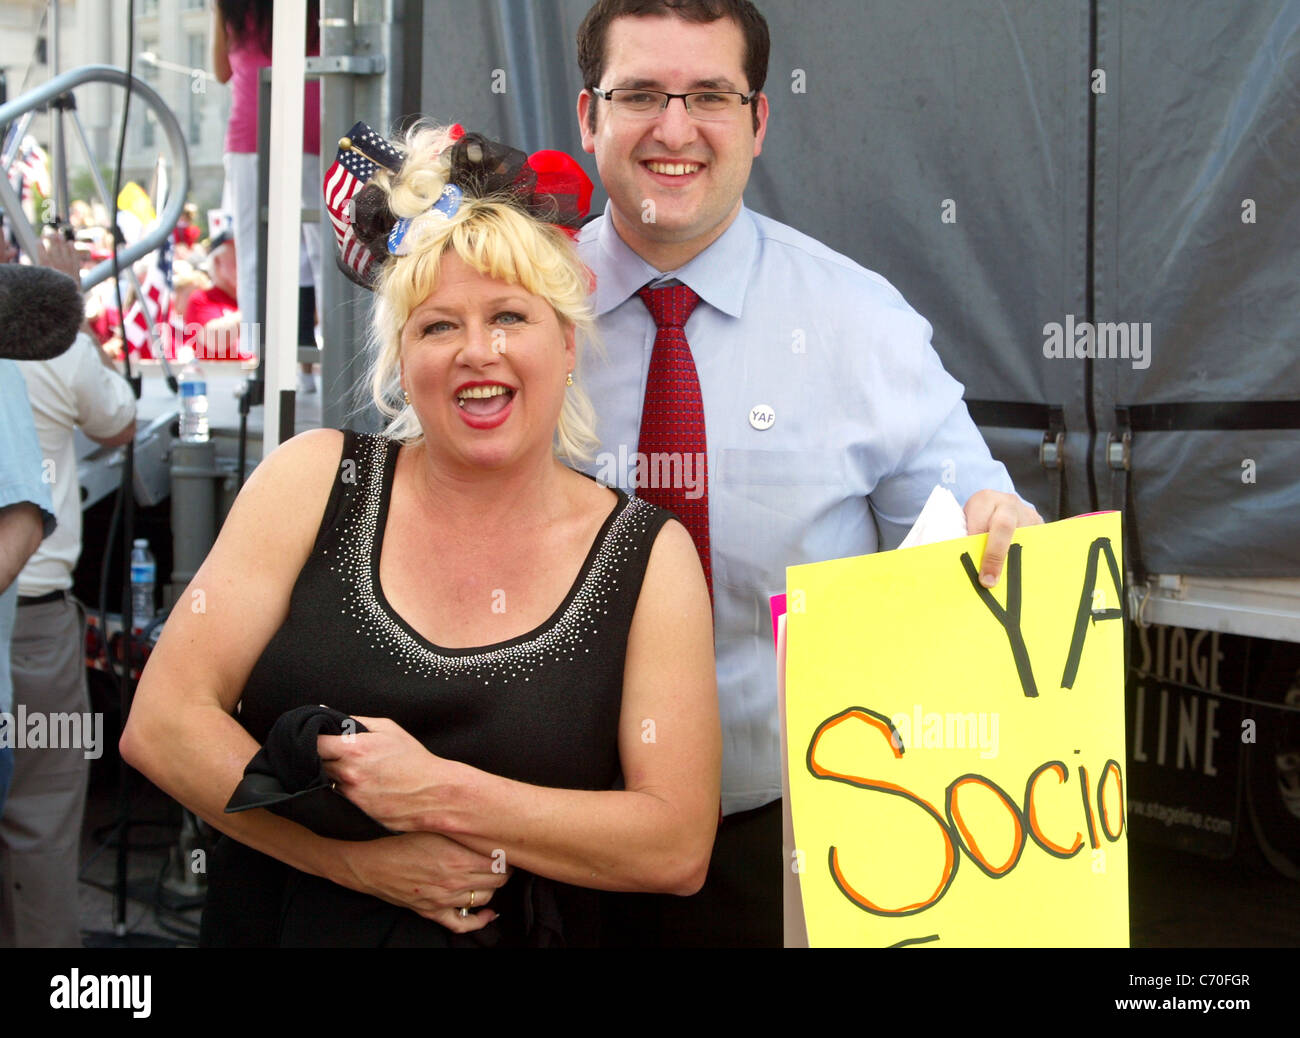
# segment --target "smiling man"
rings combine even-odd
[[[768,25],[749,0],[599,0],[578,30],[578,51],[584,86],[577,105],[585,149],[594,155],[610,200],[604,215],[584,229],[579,250],[597,277],[595,307],[607,357],[587,359],[580,374],[601,417],[599,469],[608,472],[610,458],[650,459],[621,474],[620,483],[679,515],[692,533],[713,593],[720,707],[723,727],[723,813],[707,884],[694,898],[611,895],[605,924],[609,943],[780,946],[782,938],[781,774],[775,668],[767,599],[785,589],[785,566],[897,547],[936,484],[946,484],[964,503],[969,530],[991,534],[981,570],[986,585],[997,580],[1014,528],[1042,520],[1017,495],[1003,466],[993,460],[962,402],[962,387],[946,373],[930,344],[931,328],[884,279],[800,233],[744,208],[743,191],[770,128],[765,82],[769,49]],[[688,470],[665,461],[703,458],[703,479],[666,487],[644,473]]]
[[[760,154],[767,127],[768,98],[751,87],[738,53],[743,44],[737,23],[727,18],[694,23],[675,16],[617,18],[606,23],[603,58],[604,75],[582,95],[578,104],[585,148],[596,154],[602,181],[615,203],[610,214],[620,238],[645,260],[662,270],[674,269],[712,245],[738,216],[753,159]],[[679,98],[664,105],[664,91],[689,91],[686,104]],[[603,7],[652,7],[645,3],[598,5],[593,16]],[[599,60],[598,53],[581,55],[584,66]]]

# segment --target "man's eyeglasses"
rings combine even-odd
[[[698,91],[682,94],[674,94],[656,90],[633,88],[619,88],[608,90],[593,87],[592,92],[596,97],[609,101],[616,115],[632,118],[653,118],[665,111],[672,100],[680,98],[687,112],[696,119],[721,121],[734,117],[742,107],[751,104],[759,91],[753,91],[747,94],[733,91]]]

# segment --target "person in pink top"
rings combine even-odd
[[[261,69],[271,65],[272,0],[217,0],[213,14],[213,66],[217,81],[231,85],[231,106],[226,136],[224,158],[226,177],[222,207],[232,214],[238,266],[238,303],[246,325],[257,320],[259,275],[256,256],[257,225],[258,78]],[[304,115],[302,196],[305,204],[318,195],[320,139],[320,82],[308,79],[304,88]],[[303,223],[299,285],[320,284],[319,223]],[[319,0],[309,0],[307,17],[308,55],[319,54]],[[252,336],[245,338],[245,349],[253,349]]]

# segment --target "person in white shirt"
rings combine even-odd
[[[81,551],[82,516],[74,428],[105,447],[125,444],[135,436],[135,401],[131,389],[90,335],[81,332],[71,348],[54,360],[18,363],[26,385],[42,454],[42,480],[50,486],[58,525],[27,562],[17,580],[19,596],[10,663],[16,712],[23,705],[28,715],[89,712],[84,653],[85,617],[81,604],[72,596],[73,573]],[[81,945],[77,883],[80,837],[91,755],[103,747],[53,746],[15,749],[11,793],[0,821],[0,947],[64,947]],[[70,271],[65,262],[72,246],[56,237],[49,245],[45,263],[69,274],[76,270],[75,252]]]

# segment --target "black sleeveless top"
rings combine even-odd
[[[621,492],[564,601],[547,621],[530,632],[496,645],[448,650],[426,641],[390,608],[379,582],[379,561],[400,445],[384,437],[346,432],[339,470],[311,553],[294,586],[288,616],[253,667],[236,717],[260,744],[279,715],[303,704],[322,704],[351,714],[392,718],[436,755],[522,782],[557,788],[607,790],[621,783],[617,738],[627,637],[651,548],[669,513]],[[502,918],[475,935],[458,936],[413,912],[304,874],[223,836],[212,855],[201,944],[327,946],[594,943],[598,937],[596,893],[516,871],[490,902]]]

